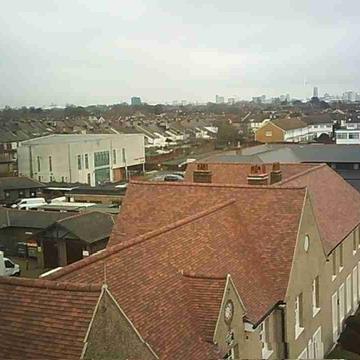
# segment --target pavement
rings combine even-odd
[[[27,259],[19,257],[10,257],[11,260],[20,266],[21,272],[21,277],[31,278],[35,278],[39,277],[39,275],[49,270],[50,269],[47,269],[39,268],[37,264],[37,260],[31,258]]]

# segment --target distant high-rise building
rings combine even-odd
[[[131,100],[131,105],[140,105],[142,104],[141,99],[140,97],[132,97]]]
[[[232,105],[235,104],[235,98],[228,98],[228,104]]]
[[[353,91],[347,91],[343,93],[343,98],[342,96],[343,101],[348,102],[352,102],[356,101],[356,93]]]
[[[319,96],[317,95],[319,95],[318,91],[318,87],[314,87],[313,90],[313,97],[318,98]]]
[[[252,102],[259,104],[262,104],[266,102],[266,96],[264,95],[256,97],[252,97]]]
[[[216,100],[216,104],[223,104],[225,102],[225,98],[222,96],[216,95],[216,99],[214,100]]]

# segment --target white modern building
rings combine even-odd
[[[83,135],[71,134],[56,134],[29,140],[22,142],[18,149],[18,166],[19,174],[27,176],[42,182],[48,182],[87,183],[93,186],[102,183],[122,180],[127,178],[130,170],[135,169],[143,170],[145,157],[144,134],[87,134]]]
[[[336,144],[360,144],[360,129],[338,129],[340,130],[336,130]]]

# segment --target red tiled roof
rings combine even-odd
[[[281,186],[303,187],[306,186],[309,190],[316,219],[326,252],[330,253],[355,227],[359,225],[360,221],[360,195],[358,191],[349,184],[338,174],[327,165],[323,164],[303,173],[283,181],[274,185]]]
[[[212,176],[212,183],[223,184],[232,184],[243,185],[247,184],[247,177],[250,172],[250,167],[255,164],[239,163],[206,163],[210,172],[211,170]],[[310,164],[296,163],[291,163],[287,164],[281,164],[282,178],[286,179],[319,165]],[[198,162],[188,163],[187,167],[184,180],[188,182],[193,182],[193,172],[197,170]],[[273,164],[263,164],[266,166],[266,170],[270,172]]]
[[[0,353],[2,359],[79,359],[83,350],[85,336],[101,291],[101,285],[81,285],[62,283],[39,279],[33,280],[18,278],[12,278],[0,277]]]
[[[300,219],[306,193],[305,189],[268,188],[260,187],[242,187],[222,185],[135,182],[129,185],[122,212],[112,237],[112,246],[101,252],[52,274],[48,278],[82,282],[101,281],[106,262],[108,287],[117,301],[142,336],[162,359],[172,359],[175,352],[178,358],[192,358],[207,359],[213,355],[213,347],[203,339],[209,339],[211,326],[198,321],[202,325],[194,326],[194,315],[202,319],[204,314],[202,309],[190,311],[189,296],[189,281],[184,281],[183,273],[196,273],[217,278],[231,275],[247,310],[247,317],[255,323],[275,304],[285,296]],[[192,283],[198,298],[206,296]]]
[[[202,335],[205,341],[212,343],[215,329],[226,284],[226,277],[217,277],[219,278],[203,276],[196,274],[184,274],[185,287],[187,290],[189,303],[194,315],[193,321],[195,326],[199,326]]]
[[[312,164],[294,163],[292,164],[281,164],[282,176],[283,180],[279,183],[273,184],[274,187],[307,187],[310,193],[315,214],[326,253],[330,253],[360,222],[360,194],[339,175],[333,170],[325,164]],[[247,175],[250,171],[251,164],[208,163],[208,168],[212,173],[212,182],[215,184],[225,184],[229,183],[242,185],[247,183]],[[192,181],[192,173],[197,167],[197,163],[190,163],[186,171],[185,180]],[[271,171],[271,164],[266,164],[267,171]],[[339,218],[339,214],[345,215]]]

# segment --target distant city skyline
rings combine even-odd
[[[145,102],[155,104],[176,101],[206,102],[213,101],[215,94],[249,100],[254,96],[274,97],[289,93],[295,98],[311,97],[313,87],[318,86],[321,93],[340,94],[350,89],[360,89],[360,74],[358,70],[359,47],[357,38],[360,4],[354,0],[349,0],[344,7],[340,0],[299,1],[278,0],[274,2],[255,1],[246,3],[230,0],[223,3],[213,0],[196,3],[186,0],[179,2],[160,0],[134,0],[125,4],[114,0],[36,0],[14,0],[4,5],[0,14],[0,72],[2,87],[0,94],[0,106],[41,106],[53,103],[63,105],[67,103],[84,105],[126,102],[133,96],[138,96]]]

